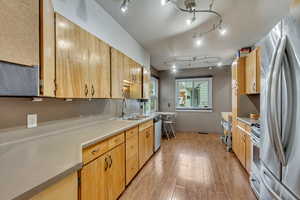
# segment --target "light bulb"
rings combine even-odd
[[[175,73],[177,72],[177,69],[173,69],[172,72]]]
[[[120,8],[123,13],[126,13],[128,9],[128,0],[124,0],[122,4],[121,3],[121,8]]]
[[[174,63],[172,66],[173,69],[176,69],[176,65]]]
[[[196,42],[195,42],[197,46],[201,46],[203,42],[201,38],[196,39]]]
[[[219,31],[220,35],[222,36],[226,35],[227,31],[225,28],[220,28]]]
[[[167,0],[161,0],[161,5],[164,6],[167,4]]]
[[[216,66],[221,67],[223,65],[222,62],[220,62],[216,64],[218,65]]]
[[[186,22],[187,25],[191,25],[192,21],[191,19],[187,19]]]

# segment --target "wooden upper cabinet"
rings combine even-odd
[[[150,89],[151,83],[151,75],[150,70],[149,70],[144,67],[143,70],[143,74],[142,72],[143,78],[142,84],[143,94],[143,99],[149,99],[151,95],[151,87]]]
[[[89,86],[90,96],[93,98],[110,98],[110,81],[111,83],[110,76],[111,78],[110,71],[110,47],[105,43],[100,40],[96,37],[90,34],[89,39],[89,77],[90,81]]]
[[[246,93],[249,94],[259,94],[260,92],[260,48],[257,48],[251,52],[246,58],[246,70],[245,74],[246,86]]]
[[[245,59],[244,57],[242,58],[238,58],[234,63],[232,66],[232,114],[233,120],[236,120],[237,117],[239,112],[240,106],[240,95],[245,94]]]
[[[40,25],[40,39],[41,37],[40,44],[40,81],[41,85],[40,90],[40,95],[42,96],[55,97],[55,34],[54,9],[52,4],[52,0],[44,0],[40,2],[40,18],[41,16]]]
[[[117,50],[113,48],[111,48],[111,94],[112,98],[123,98],[123,71],[124,57],[122,53]]]
[[[40,66],[39,59],[39,0],[0,0],[0,14],[1,12],[0,25],[1,29],[0,34],[0,60],[13,63],[29,66]]]
[[[139,64],[132,60],[131,59],[130,71],[132,83],[130,89],[130,98],[135,99],[141,99],[142,97],[142,68]]]
[[[90,97],[89,83],[89,79],[88,56],[88,33],[83,30],[78,26],[74,24],[62,16],[56,13],[56,96],[62,98],[83,98]]]
[[[131,70],[129,69],[131,69],[132,61],[130,58],[125,55],[123,55],[124,59],[123,57],[123,82],[124,80],[126,84],[126,82],[129,82],[127,83],[132,82],[131,74]]]

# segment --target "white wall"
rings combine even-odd
[[[55,11],[67,18],[84,29],[98,37],[106,43],[122,52],[137,62],[146,67],[150,68],[150,56],[140,44],[124,29],[94,0],[53,0],[53,4]]]

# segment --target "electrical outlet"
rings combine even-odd
[[[37,114],[28,114],[27,117],[27,128],[33,128],[37,127]]]

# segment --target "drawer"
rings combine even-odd
[[[126,184],[127,186],[134,177],[137,173],[139,169],[138,154],[128,159],[126,159]]]
[[[91,161],[95,159],[109,150],[108,143],[107,141],[102,141],[104,142],[101,142],[91,146],[84,149],[83,150],[83,163],[86,164]]]
[[[134,127],[134,128],[127,130],[125,134],[126,134],[126,140],[133,136],[138,134],[138,129],[139,131],[138,127]]]
[[[126,141],[126,158],[129,158],[135,155],[136,153],[138,156],[138,136],[137,134],[135,135],[129,139],[127,140]]]
[[[139,131],[142,131],[152,126],[153,126],[153,120],[149,120],[151,121],[148,121],[139,125]]]
[[[124,143],[124,133],[122,133],[118,135],[113,137],[108,140],[108,146],[109,150],[115,147],[120,144]]]

